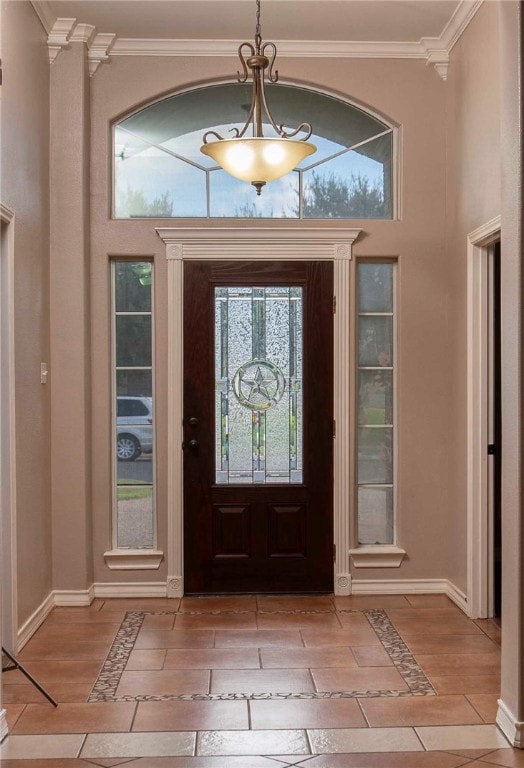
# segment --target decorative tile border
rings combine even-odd
[[[117,633],[88,699],[88,702],[103,701],[116,701],[121,699],[115,695],[122,674],[127,664],[145,617],[149,612],[141,611],[127,612]]]
[[[215,701],[317,699],[370,698],[384,697],[391,698],[436,695],[431,683],[392,624],[384,610],[380,609],[339,611],[339,613],[362,613],[367,619],[398,672],[408,686],[409,691],[389,690],[374,690],[290,693],[282,692],[267,692],[263,693],[245,692],[206,694],[127,695],[117,696],[117,689],[146,615],[182,615],[180,611],[175,612],[163,611],[133,611],[126,614],[88,699],[88,702],[115,701]],[[193,611],[188,614],[246,613],[246,611]],[[305,614],[324,613],[326,611],[295,611],[276,611],[271,613]]]
[[[385,611],[381,609],[370,609],[363,612],[397,670],[407,684],[412,695],[436,695],[434,688],[411,652],[394,627]]]

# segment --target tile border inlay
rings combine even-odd
[[[387,697],[391,698],[436,695],[434,688],[383,609],[371,609],[367,610],[342,610],[337,613],[360,613],[364,615],[377,636],[393,664],[409,688],[407,691],[393,690],[360,690],[317,692],[251,692],[145,695],[117,695],[118,687],[146,615],[177,615],[231,613],[243,613],[247,611],[193,611],[189,612],[173,611],[135,611],[127,612],[112,644],[111,648],[88,698],[88,702],[143,701],[209,701],[315,699],[368,698]],[[279,613],[298,614],[326,613],[324,611],[308,611],[293,610],[275,612]]]

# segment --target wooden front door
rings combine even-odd
[[[331,262],[289,262],[191,261],[184,263],[184,529],[185,589],[186,593],[295,592],[333,591],[333,266]]]

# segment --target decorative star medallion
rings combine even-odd
[[[238,400],[243,406],[252,410],[266,410],[277,403],[282,398],[285,388],[285,379],[280,369],[272,363],[266,360],[251,360],[240,367],[235,374],[232,384],[234,393]]]

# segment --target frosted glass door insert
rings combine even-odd
[[[290,286],[250,287],[215,287],[215,406],[216,484],[237,484],[302,483],[302,421],[303,303],[302,288]]]

